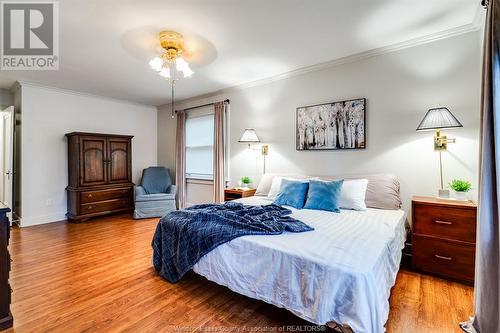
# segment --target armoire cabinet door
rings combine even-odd
[[[120,183],[124,182],[131,181],[131,153],[130,140],[126,139],[118,138],[108,138],[108,163],[109,167],[108,172],[108,183]]]
[[[80,164],[80,186],[107,184],[106,159],[106,138],[94,137],[80,137]]]

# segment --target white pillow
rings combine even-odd
[[[275,176],[272,180],[271,186],[267,196],[268,198],[273,200],[276,198],[280,191],[281,184],[283,177],[277,176]]]
[[[258,196],[267,196],[269,192],[272,182],[272,181],[275,176],[274,174],[265,173],[259,182],[258,186],[257,187],[255,195]]]
[[[277,177],[283,177],[293,179],[305,179],[309,178],[307,176],[295,173],[267,173],[265,174],[264,174],[259,183],[255,194],[257,196],[268,196],[272,183],[273,179]]]
[[[341,190],[340,200],[339,207],[343,209],[360,210],[365,210],[367,209],[365,201],[366,193],[367,189],[368,181],[367,179],[355,179],[351,180],[344,180]]]

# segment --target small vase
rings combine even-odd
[[[464,201],[468,201],[467,192],[465,192],[453,191],[453,197],[457,200]]]

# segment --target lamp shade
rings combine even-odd
[[[239,141],[239,142],[246,143],[256,142],[260,142],[260,141],[254,129],[248,128],[246,129],[245,129]]]
[[[435,108],[429,109],[422,120],[418,126],[416,130],[418,131],[425,130],[430,130],[446,128],[452,128],[463,127],[463,126],[456,117],[452,114],[448,108],[444,107]]]

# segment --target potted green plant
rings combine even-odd
[[[471,188],[472,184],[468,181],[459,179],[453,179],[449,184],[450,188],[453,190],[454,196],[457,200],[467,200],[467,193]]]
[[[250,177],[246,176],[245,176],[240,179],[241,186],[245,188],[249,188],[252,183],[252,181]]]

